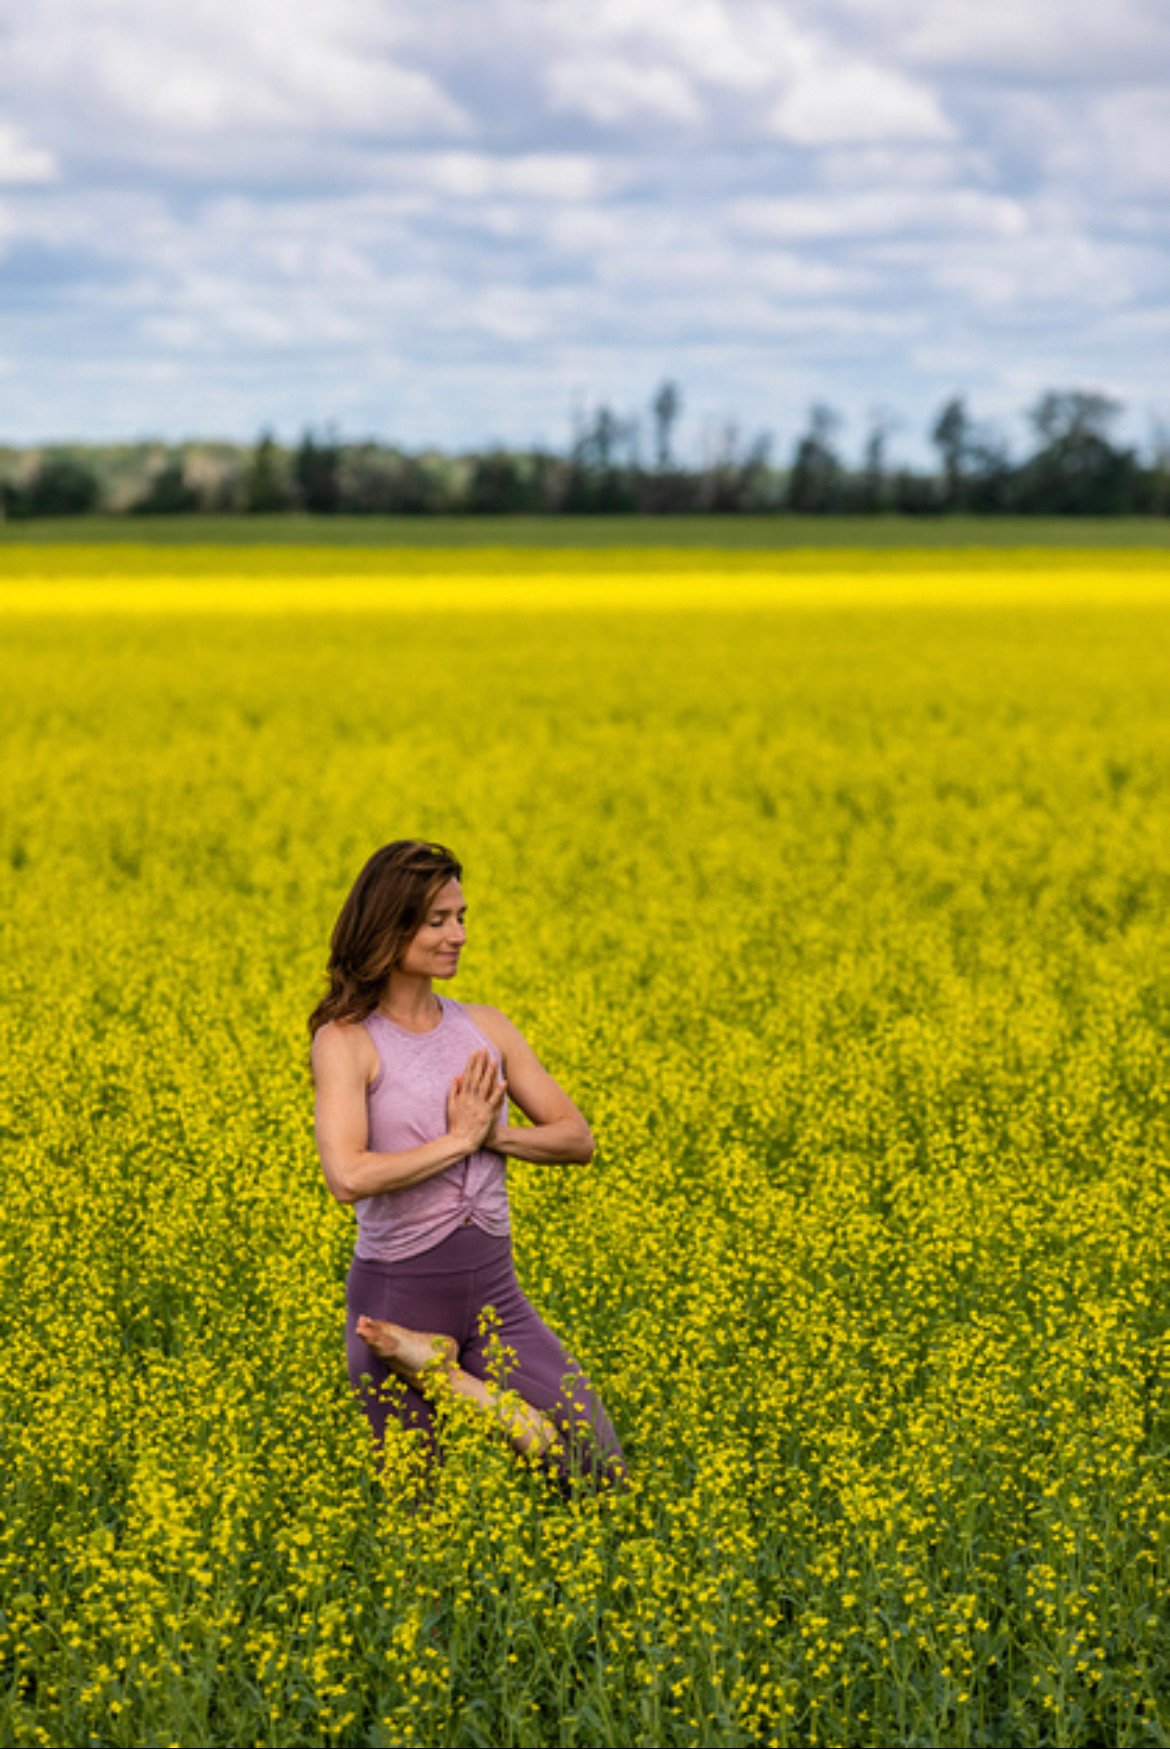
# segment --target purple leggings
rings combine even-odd
[[[496,1334],[516,1354],[501,1382],[555,1423],[567,1450],[554,1464],[563,1481],[575,1471],[621,1484],[627,1478],[624,1455],[603,1404],[576,1363],[525,1297],[515,1274],[510,1237],[492,1235],[467,1222],[428,1251],[392,1263],[353,1257],[347,1276],[347,1361],[349,1377],[381,1451],[388,1416],[394,1414],[405,1426],[424,1430],[433,1451],[434,1416],[426,1398],[413,1387],[383,1397],[380,1388],[392,1370],[355,1331],[361,1315],[452,1337],[459,1343],[458,1365],[482,1380],[488,1376],[487,1337],[476,1328],[480,1311],[490,1304],[497,1314]]]

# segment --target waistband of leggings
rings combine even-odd
[[[351,1267],[398,1279],[422,1275],[464,1273],[511,1258],[512,1243],[510,1234],[492,1235],[472,1223],[462,1225],[426,1250],[392,1260],[354,1254]]]

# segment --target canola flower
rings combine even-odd
[[[670,554],[77,547],[0,554],[5,787],[0,849],[5,944],[0,1519],[0,1741],[35,1744],[1147,1744],[1167,1741],[1167,1103],[1170,1096],[1170,562],[1156,554]],[[338,901],[370,847],[407,831],[451,843],[464,859],[470,944],[448,993],[508,1011],[588,1116],[598,1144],[590,1167],[509,1169],[520,1280],[604,1394],[634,1469],[629,1494],[562,1501],[456,1401],[443,1405],[446,1462],[436,1474],[399,1438],[379,1479],[346,1379],[341,1337],[352,1215],[328,1199],[315,1153],[304,1032]]]

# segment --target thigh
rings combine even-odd
[[[357,1333],[356,1326],[359,1315],[379,1316],[366,1310],[366,1304],[351,1305],[347,1308],[346,1341],[347,1370],[351,1385],[376,1441],[380,1444],[384,1440],[387,1421],[393,1417],[404,1427],[421,1429],[429,1433],[434,1424],[429,1406],[419,1392],[403,1384],[380,1357],[375,1354]]]
[[[449,1335],[461,1344],[468,1334],[469,1283],[465,1274],[434,1274],[370,1262],[355,1257],[351,1262],[346,1281],[347,1323],[352,1328],[361,1315],[417,1330]],[[379,1360],[359,1336],[354,1352],[360,1359]]]
[[[547,1414],[564,1432],[589,1436],[592,1442],[621,1463],[621,1446],[602,1401],[579,1365],[516,1285],[509,1293],[496,1295],[492,1301],[500,1321],[496,1332],[505,1349],[502,1381],[505,1387],[516,1390],[529,1405]],[[476,1333],[460,1352],[460,1366],[478,1378],[500,1377],[498,1365],[493,1369],[491,1335]]]
[[[395,1272],[391,1266],[372,1266],[354,1257],[347,1276],[346,1352],[348,1377],[377,1440],[382,1441],[388,1417],[392,1414],[405,1426],[432,1430],[434,1417],[426,1398],[413,1387],[406,1387],[357,1332],[357,1321],[362,1316],[452,1336],[460,1342],[466,1334],[465,1318],[466,1282],[458,1277],[411,1277],[408,1272]]]

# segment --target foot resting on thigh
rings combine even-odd
[[[358,1319],[356,1331],[391,1369],[410,1383],[416,1383],[422,1376],[445,1372],[457,1359],[458,1343],[448,1335],[414,1330],[386,1321],[372,1319],[363,1315]]]

